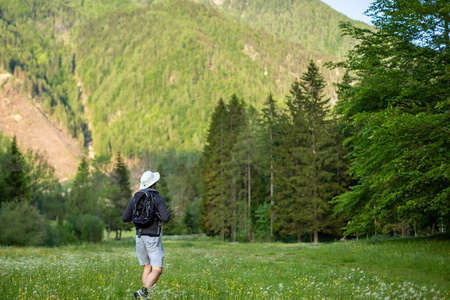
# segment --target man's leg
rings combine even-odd
[[[142,277],[142,280],[143,288],[135,292],[134,295],[136,299],[147,299],[149,295],[149,292],[147,287],[145,286],[146,280],[151,272],[152,268],[150,264],[146,264],[148,265],[144,265],[144,269]]]
[[[158,280],[160,276],[162,273],[162,267],[152,267],[149,265],[145,265],[147,266],[144,266],[143,283],[143,286],[147,288],[148,289],[154,285]],[[147,274],[146,271],[146,267],[149,266]],[[144,275],[146,275],[145,279],[144,280]]]
[[[144,265],[144,269],[142,277],[142,285],[145,286],[146,281],[152,269],[151,265],[149,263],[148,265]]]

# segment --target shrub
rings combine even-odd
[[[0,244],[6,245],[29,246],[41,246],[46,244],[46,220],[35,207],[24,201],[13,201],[15,202],[3,203],[0,210]]]
[[[100,242],[102,239],[105,226],[104,222],[97,216],[88,214],[84,215],[75,217],[73,221],[75,234],[81,241],[96,242]]]

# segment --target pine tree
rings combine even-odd
[[[186,209],[191,203],[195,199],[196,195],[195,184],[192,177],[191,178],[191,173],[183,162],[181,162],[171,176],[171,189],[172,187],[171,195],[177,200],[176,203],[173,203],[173,207],[176,214],[180,216],[184,214]]]
[[[113,203],[115,208],[119,211],[124,211],[132,195],[129,172],[119,151],[116,156],[116,162],[113,171],[111,175],[111,184],[115,186],[119,187],[119,193],[112,198]]]
[[[23,155],[20,150],[17,143],[16,137],[14,136],[8,153],[9,159],[8,166],[6,171],[8,174],[5,179],[6,193],[1,197],[3,201],[10,201],[16,198],[23,200],[23,199],[27,198],[29,191],[29,185],[30,183],[27,177],[25,161]]]
[[[302,235],[306,232],[310,216],[307,200],[301,188],[305,184],[305,180],[301,175],[302,169],[306,167],[305,163],[300,159],[301,157],[299,150],[301,145],[305,145],[305,138],[300,130],[302,123],[302,119],[291,112],[292,116],[284,112],[279,119],[280,136],[278,145],[274,149],[274,184],[275,188],[274,195],[274,205],[272,209],[273,221],[273,229],[275,233],[297,236],[297,241],[301,242]]]
[[[221,233],[223,240],[225,237],[225,220],[220,211],[225,211],[226,207],[225,203],[226,183],[224,170],[224,166],[226,159],[225,155],[226,123],[227,110],[223,99],[220,99],[212,115],[210,123],[206,142],[203,153],[203,196],[201,206],[201,225],[203,232],[210,234]]]
[[[329,113],[329,99],[324,99],[323,93],[325,82],[322,75],[312,60],[303,74],[300,81],[295,81],[292,85],[289,98],[287,102],[289,117],[284,123],[286,133],[284,139],[284,144],[280,146],[280,156],[291,163],[285,166],[278,165],[280,169],[284,169],[288,177],[281,180],[285,190],[282,199],[298,211],[299,215],[294,215],[288,211],[286,203],[280,208],[287,218],[291,218],[296,224],[297,235],[300,239],[301,230],[308,229],[310,234],[314,234],[314,243],[318,243],[318,233],[327,226],[325,216],[329,209],[328,202],[333,194],[333,185],[334,175],[331,169],[331,164],[334,158],[332,153],[335,147],[332,138]],[[288,203],[294,201],[296,203]]]
[[[94,200],[91,194],[91,176],[89,168],[89,162],[85,156],[80,163],[73,183],[73,187],[70,192],[70,209],[73,215],[81,215],[90,213],[95,214],[94,204]]]
[[[227,211],[231,237],[234,243],[236,240],[236,235],[239,228],[239,223],[245,220],[245,217],[241,214],[245,208],[242,204],[242,195],[241,191],[245,189],[245,182],[247,178],[247,174],[245,172],[247,164],[244,160],[240,160],[236,155],[237,152],[235,147],[239,140],[240,135],[244,129],[245,125],[245,107],[243,101],[233,94],[227,106],[227,118],[228,124],[227,136],[225,146],[226,162],[225,175],[228,180],[226,181],[229,194],[226,200],[229,206],[229,211]]]
[[[162,165],[160,163],[157,169],[157,170],[160,174],[160,178],[157,183],[157,189],[161,196],[163,196],[168,210],[171,217],[171,219],[168,223],[164,224],[164,233],[167,234],[174,234],[177,226],[177,224],[179,221],[177,216],[174,211],[173,207],[173,203],[167,182],[166,181],[166,173]]]
[[[280,118],[276,102],[271,93],[270,93],[264,105],[260,122],[261,133],[260,131],[262,150],[262,163],[268,166],[268,170],[270,171],[269,178],[270,190],[269,201],[272,209],[270,215],[270,235],[273,235],[273,229],[274,213],[273,208],[275,204],[274,197],[274,170],[275,152],[275,148],[278,143],[280,127],[279,126],[279,118]]]
[[[119,151],[116,156],[116,161],[112,172],[110,176],[111,180],[110,195],[110,200],[114,211],[110,211],[107,223],[108,223],[108,236],[111,229],[112,230],[116,231],[116,239],[119,240],[121,239],[121,231],[126,228],[129,224],[124,224],[121,219],[122,214],[130,200],[132,193],[130,185],[130,179],[129,172]]]

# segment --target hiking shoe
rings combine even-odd
[[[148,299],[148,292],[146,293],[142,290],[144,289],[141,289],[139,290],[134,293],[134,297],[137,299]]]

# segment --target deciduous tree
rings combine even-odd
[[[337,211],[346,213],[353,218],[347,225],[347,234],[374,234],[394,224],[418,224],[425,219],[428,227],[448,226],[450,189],[449,173],[450,149],[449,133],[450,115],[450,5],[444,0],[407,1],[403,0],[378,0],[373,3],[369,10],[376,26],[376,31],[362,30],[347,24],[342,25],[345,33],[361,41],[340,66],[346,67],[353,78],[353,83],[342,90],[342,96],[347,100],[338,102],[338,112],[353,134],[345,142],[352,148],[350,172],[357,183],[352,190],[336,198]]]

